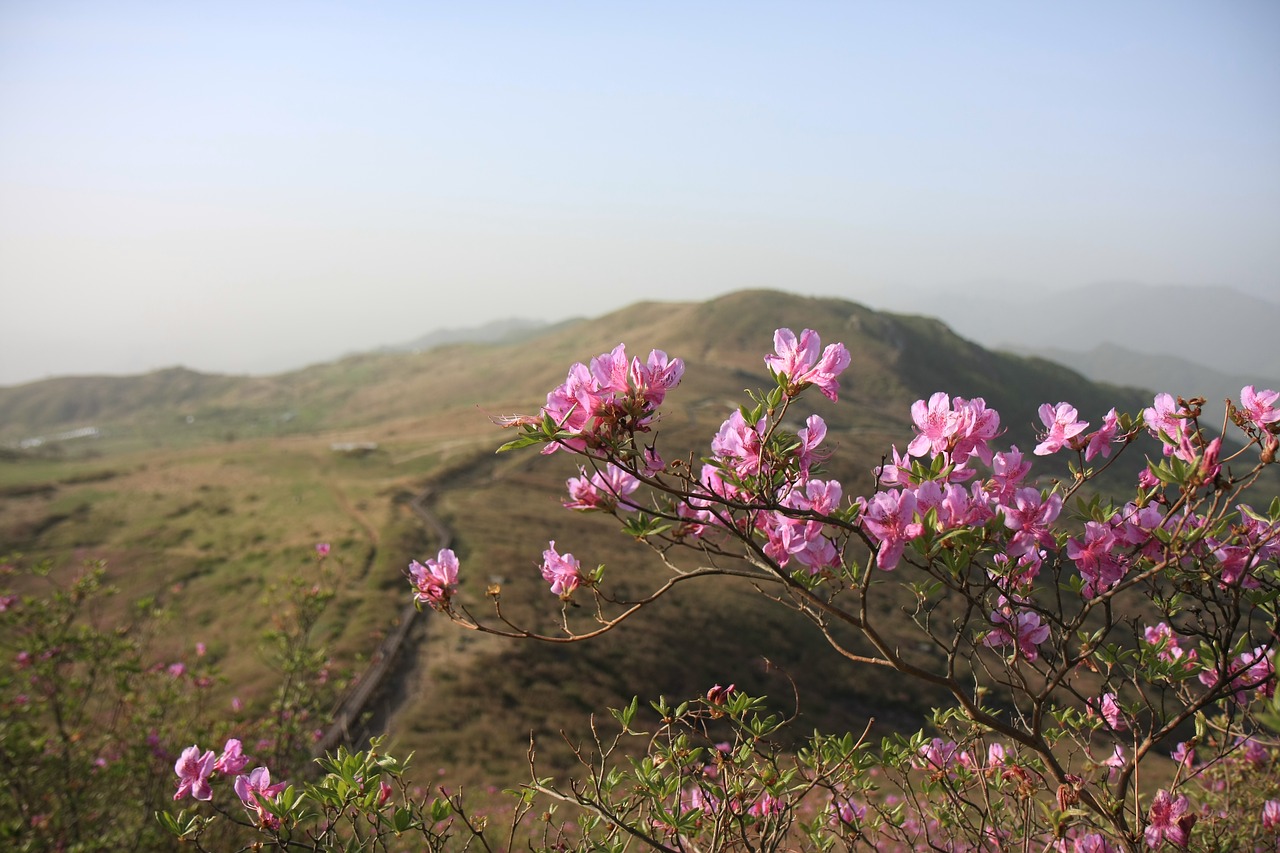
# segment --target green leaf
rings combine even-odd
[[[533,434],[526,434],[505,443],[498,448],[495,452],[500,453],[523,448],[537,444],[543,443],[547,440],[542,436]]]

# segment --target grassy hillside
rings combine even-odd
[[[159,595],[184,613],[184,630],[171,637],[175,655],[198,639],[207,643],[231,677],[222,694],[261,695],[272,678],[252,648],[271,618],[274,597],[288,577],[313,570],[312,544],[329,540],[341,568],[338,599],[322,629],[339,668],[357,668],[391,626],[408,595],[402,567],[438,547],[407,507],[408,499],[431,484],[431,505],[453,532],[465,579],[462,601],[483,609],[487,583],[502,583],[504,608],[520,620],[552,627],[559,609],[535,569],[549,538],[590,565],[607,563],[610,578],[639,595],[660,568],[602,518],[569,515],[560,506],[565,478],[575,472],[567,458],[491,454],[507,436],[488,422],[491,415],[535,411],[570,366],[625,341],[635,355],[656,347],[687,360],[685,383],[668,397],[660,447],[667,458],[705,454],[716,427],[749,389],[767,383],[763,360],[777,326],[818,330],[825,342],[844,341],[853,357],[837,404],[816,396],[805,403],[826,417],[835,454],[828,466],[850,493],[870,487],[870,471],[893,442],[901,449],[911,436],[909,405],[937,390],[985,399],[1002,412],[1007,441],[1030,447],[1039,403],[1069,400],[1095,420],[1113,403],[1133,411],[1145,403],[1131,392],[1101,387],[1058,365],[989,352],[956,336],[937,320],[881,314],[848,302],[754,290],[695,305],[646,303],[503,345],[457,344],[420,353],[357,356],[272,378],[214,377],[176,370],[130,378],[52,380],[0,391],[0,441],[97,426],[104,437],[53,444],[0,459],[0,552],[109,560],[114,579],[131,595]],[[552,765],[568,756],[558,733],[582,736],[590,713],[639,695],[702,693],[710,684],[734,682],[789,702],[794,678],[807,725],[859,728],[870,713],[890,722],[908,719],[929,700],[894,678],[850,668],[835,657],[808,624],[749,589],[717,584],[688,589],[598,642],[569,647],[508,643],[469,634],[436,618],[428,621],[401,667],[402,678],[377,708],[399,750],[415,750],[424,773],[443,767],[456,781],[518,780],[530,731],[538,733]],[[339,442],[377,442],[377,451],[355,456],[330,449]]]

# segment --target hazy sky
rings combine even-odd
[[[976,280],[1051,289],[1106,280],[1230,285],[1268,297],[1280,293],[1280,2],[1254,2],[624,3],[434,2],[2,2],[0,15],[0,385],[65,373],[136,372],[177,364],[214,372],[271,372],[426,333],[515,315],[547,320],[602,313],[642,298],[701,299],[743,287],[770,287],[872,300],[901,286],[961,288]]]

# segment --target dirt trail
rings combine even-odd
[[[391,720],[416,688],[425,670],[425,663],[418,651],[426,637],[432,611],[428,609],[420,611],[411,600],[401,611],[394,631],[386,637],[371,657],[368,666],[338,703],[329,726],[313,748],[313,755],[321,756],[336,749],[339,744],[358,744],[387,731]],[[496,460],[490,451],[442,471],[407,504],[429,532],[437,549],[451,548],[454,534],[430,508],[434,496],[447,489],[492,473]]]

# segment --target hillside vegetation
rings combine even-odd
[[[408,595],[403,566],[439,547],[408,503],[429,486],[429,505],[449,529],[463,566],[463,601],[481,611],[488,583],[502,584],[504,607],[515,619],[552,627],[559,607],[535,569],[548,538],[642,592],[659,568],[600,517],[572,516],[559,507],[569,464],[558,456],[492,454],[507,435],[489,423],[491,415],[534,412],[571,365],[625,342],[634,355],[656,347],[687,361],[686,381],[667,399],[659,448],[668,459],[704,455],[716,428],[747,390],[768,383],[763,361],[776,327],[815,328],[826,342],[844,341],[853,358],[838,403],[808,400],[829,424],[830,468],[851,491],[870,487],[872,465],[911,437],[909,405],[936,391],[984,399],[1001,412],[1007,441],[1030,449],[1039,403],[1069,400],[1095,422],[1112,404],[1133,411],[1150,402],[1132,391],[1100,386],[1052,362],[990,352],[957,336],[938,320],[878,313],[849,302],[753,290],[698,304],[645,303],[507,343],[450,345],[418,353],[360,355],[270,378],[207,376],[176,368],[140,377],[56,379],[0,390],[0,443],[94,426],[102,435],[9,451],[0,462],[0,552],[55,557],[64,563],[100,557],[129,596],[158,595],[184,617],[165,652],[178,656],[204,641],[231,678],[219,695],[253,700],[268,690],[272,676],[253,651],[283,581],[313,566],[312,544],[332,542],[340,592],[322,627],[338,670],[355,671],[393,625]],[[519,779],[531,730],[551,767],[568,759],[558,732],[581,738],[591,714],[639,695],[698,694],[712,684],[734,682],[790,705],[794,679],[806,721],[832,730],[860,727],[867,717],[915,721],[930,697],[912,694],[897,680],[838,664],[808,623],[742,589],[715,586],[665,602],[597,642],[567,647],[499,642],[470,635],[438,619],[425,621],[375,710],[396,752],[416,751],[419,770],[432,776],[441,767],[453,781],[506,783]],[[356,453],[333,450],[343,443],[377,445]]]

